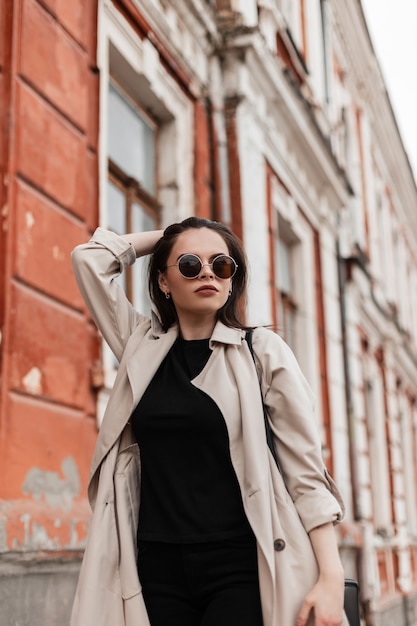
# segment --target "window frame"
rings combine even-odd
[[[275,242],[276,246],[275,255],[275,269],[274,273],[275,279],[274,284],[277,301],[276,306],[278,328],[284,339],[293,350],[296,346],[295,334],[296,329],[298,306],[295,291],[295,287],[293,277],[294,255],[294,248],[297,244],[296,240],[292,242],[284,236],[279,225],[281,217],[278,213],[277,221],[278,223],[278,230],[275,236]],[[280,256],[280,244],[284,247],[286,252],[290,287],[288,291],[281,283]],[[291,323],[286,324],[289,318]]]
[[[102,225],[108,224],[108,212],[106,188],[110,181],[120,191],[120,185],[126,184],[131,187],[129,202],[133,204],[137,195],[141,207],[147,212],[159,211],[158,229],[193,214],[195,193],[192,156],[194,143],[194,102],[184,91],[182,87],[160,62],[158,51],[150,40],[139,36],[133,24],[129,23],[111,0],[105,0],[99,3],[98,18],[97,67],[100,73],[98,136],[99,204],[98,223]],[[125,179],[109,160],[107,123],[109,117],[108,92],[111,81],[120,90],[119,78],[130,85],[131,78],[140,80],[131,91],[135,94],[134,105],[148,122],[150,116],[142,109],[140,100],[143,94],[143,104],[154,111],[157,122],[158,135],[155,156],[157,175],[155,179],[155,196],[157,204],[143,187]],[[97,427],[100,427],[109,396],[117,371],[115,359],[104,340],[102,346],[102,387],[97,386]],[[131,94],[127,93],[127,97],[132,101]]]
[[[160,227],[162,205],[157,199],[149,194],[136,179],[129,176],[108,157],[108,181],[114,185],[125,197],[125,214],[126,232],[133,232],[133,220],[132,215],[134,204],[140,205],[143,210],[153,221],[156,229]],[[126,268],[125,292],[130,301],[134,306],[133,273],[133,267]]]
[[[393,523],[391,503],[391,488],[386,489],[386,485],[390,485],[389,453],[386,426],[386,416],[384,402],[384,386],[380,364],[376,361],[375,357],[367,353],[365,357],[364,400],[364,409],[367,429],[368,441],[371,498],[372,502],[372,519],[375,533],[383,537],[390,537],[393,533]]]

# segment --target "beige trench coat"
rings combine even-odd
[[[292,626],[305,595],[317,579],[318,569],[307,532],[322,523],[339,521],[343,514],[340,497],[324,466],[320,453],[320,442],[313,414],[311,393],[291,351],[281,339],[269,330],[259,328],[253,334],[253,346],[262,378],[262,391],[268,410],[282,469],[280,474],[267,448],[258,380],[251,355],[244,339],[244,331],[217,323],[210,341],[212,353],[205,369],[191,382],[214,400],[223,414],[229,434],[231,459],[240,486],[245,512],[257,539],[259,574],[264,626]],[[177,326],[164,332],[155,315],[150,320],[135,311],[114,279],[136,259],[134,249],[117,235],[98,228],[89,243],[77,247],[73,253],[73,268],[82,294],[97,325],[121,364],[98,437],[92,463],[88,492],[93,516],[73,607],[71,626],[149,626],[136,565],[136,533],[138,518],[140,487],[140,453],[129,423],[130,416],[163,359],[177,338]]]

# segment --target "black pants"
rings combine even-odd
[[[254,537],[240,537],[217,542],[190,544],[173,544],[150,542],[139,542],[138,557],[138,571],[143,590],[143,594],[151,626],[263,626],[259,590],[256,545]]]

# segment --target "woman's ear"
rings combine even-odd
[[[168,287],[165,275],[163,272],[159,271],[158,272],[158,283],[160,290],[166,293],[168,291]]]

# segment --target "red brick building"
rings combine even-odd
[[[96,70],[97,2],[38,2],[34,0],[1,0],[0,5],[0,158],[1,168],[0,201],[1,210],[0,251],[1,402],[0,409],[0,506],[1,600],[7,596],[8,612],[18,616],[32,605],[32,585],[24,585],[25,593],[10,593],[23,575],[28,583],[32,573],[55,574],[36,578],[38,603],[61,572],[59,562],[73,556],[73,551],[79,551],[88,526],[89,512],[85,497],[89,460],[96,436],[95,393],[90,383],[92,365],[99,355],[96,331],[86,321],[84,306],[72,275],[69,255],[72,247],[85,238],[97,222],[98,75]],[[41,611],[35,623],[44,623]],[[67,607],[71,599],[61,599]]]
[[[86,494],[89,466],[97,431],[97,392],[102,383],[101,344],[95,328],[88,318],[72,274],[70,252],[75,245],[87,239],[99,222],[98,185],[99,72],[97,66],[97,1],[0,0],[0,162],[1,166],[0,293],[1,362],[0,447],[0,614],[8,601],[7,616],[34,614],[35,624],[45,624],[45,615],[55,612],[57,624],[67,616],[90,517]],[[174,63],[162,42],[154,41],[167,74],[174,79],[195,117],[196,130],[195,173],[199,213],[212,215],[212,197],[207,116],[204,100],[197,102],[189,87],[191,79]],[[131,2],[114,3],[141,40],[151,36],[149,26]],[[24,580],[24,595],[11,592]],[[59,595],[43,606],[41,599],[46,595]]]

